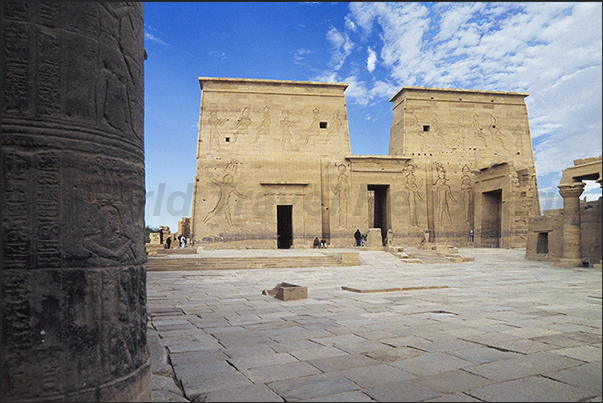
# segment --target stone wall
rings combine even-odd
[[[400,244],[419,244],[429,229],[430,242],[503,247],[526,247],[527,219],[540,211],[525,97],[529,94],[520,93],[404,87],[392,98],[393,112],[389,156],[351,155],[344,92],[347,84],[262,80],[199,78],[202,90],[192,224],[194,242],[206,248],[273,248],[279,246],[285,220],[292,239],[291,247],[310,247],[315,236],[327,239],[332,246],[354,246],[353,233],[357,227],[364,233],[373,228],[381,228],[383,246],[389,233]],[[469,235],[473,229],[475,243]]]

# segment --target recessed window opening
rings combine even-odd
[[[428,125],[424,125],[423,128],[423,132],[429,132],[430,128],[430,126]]]
[[[327,127],[327,122],[321,122],[320,121],[319,126],[321,129],[326,129]]]
[[[230,142],[230,137],[226,137],[225,140],[225,142]]]

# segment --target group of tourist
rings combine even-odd
[[[182,249],[186,248],[187,242],[187,238],[181,235],[180,235],[176,238],[175,234],[174,236],[174,243],[177,239],[178,240],[179,245]],[[172,238],[173,237],[169,236],[166,238],[165,245],[166,250],[171,248],[172,241]]]
[[[326,239],[322,238],[323,239],[318,239],[320,238],[316,237],[313,244],[314,248],[327,248],[327,244]]]

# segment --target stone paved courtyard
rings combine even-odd
[[[525,261],[525,250],[458,248],[461,255],[475,258],[475,262],[408,263],[388,252],[361,250],[359,266],[273,269],[158,271],[147,272],[148,334],[153,364],[154,401],[551,401],[601,401],[602,352],[601,271],[590,268],[560,268],[549,262]],[[283,301],[261,293],[283,281],[309,288],[307,300]],[[342,286],[363,290],[410,288],[402,291],[361,293],[343,290]],[[284,251],[246,250],[247,254],[265,255]]]

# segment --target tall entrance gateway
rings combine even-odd
[[[368,185],[367,189],[370,195],[369,198],[373,199],[372,206],[370,203],[368,208],[373,210],[369,212],[369,218],[368,222],[369,228],[377,228],[381,229],[382,244],[385,244],[386,239],[391,220],[389,216],[389,210],[388,197],[389,185]]]
[[[280,249],[288,249],[292,246],[293,242],[292,215],[292,205],[278,205],[277,208],[277,247]]]
[[[240,248],[311,248],[315,237],[325,238],[335,247],[353,247],[356,228],[366,235],[372,227],[381,229],[381,244],[389,244],[389,235],[400,245],[420,244],[428,230],[431,235],[428,241],[461,246],[470,244],[501,247],[526,247],[527,219],[540,213],[531,139],[525,98],[528,94],[510,92],[404,87],[391,98],[393,114],[388,155],[352,155],[347,119],[345,92],[348,84],[338,83],[222,78],[199,78],[201,97],[196,173],[191,228],[193,242],[207,249]]]
[[[484,211],[482,215],[482,230],[481,232],[482,246],[500,247],[502,212],[501,206],[502,204],[502,190],[498,189],[493,191],[483,193],[483,203],[482,207]]]

